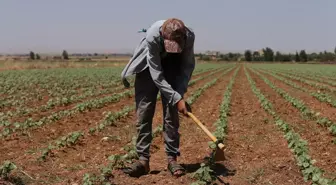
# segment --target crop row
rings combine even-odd
[[[0,75],[5,77],[0,82],[3,86],[0,90],[5,95],[1,100],[2,104],[9,105],[20,106],[25,104],[25,102],[33,102],[42,100],[43,96],[54,97],[62,97],[68,95],[77,94],[81,89],[83,93],[85,90],[95,87],[94,89],[104,88],[105,86],[110,87],[116,85],[117,82],[110,79],[119,79],[121,68],[110,68],[108,69],[91,69],[87,70],[83,69],[59,70],[29,70],[24,72],[16,71],[6,71],[1,73]]]
[[[327,85],[322,84],[312,81],[303,79],[303,78],[295,76],[295,75],[281,73],[281,75],[282,75],[291,79],[299,81],[303,83],[319,89],[322,90],[328,91],[334,93],[336,92],[336,88],[333,88]],[[275,72],[278,73],[280,72]]]
[[[260,74],[260,73],[256,71],[251,69],[253,71],[267,84],[275,91],[280,95],[288,102],[290,103],[301,112],[302,115],[312,120],[316,121],[317,124],[328,127],[328,129],[332,135],[336,136],[336,124],[332,121],[325,117],[319,116],[319,115],[316,111],[312,110],[307,106],[305,105],[303,101],[291,96],[287,92],[280,88],[276,86],[264,76]]]
[[[127,90],[124,92],[119,93],[112,95],[103,97],[103,98],[89,100],[78,104],[73,107],[73,108],[65,110],[60,111],[44,117],[36,121],[32,120],[34,119],[29,118],[23,122],[19,123],[19,122],[12,123],[5,119],[1,119],[0,122],[0,126],[4,126],[4,128],[0,136],[8,136],[13,133],[14,133],[19,130],[20,131],[24,131],[32,127],[34,128],[39,127],[46,124],[52,123],[65,117],[72,116],[78,113],[84,112],[85,111],[89,111],[93,109],[101,108],[107,105],[107,104],[114,103],[119,101],[123,98],[132,96],[135,92],[132,90]],[[197,81],[202,79],[201,78],[197,80]]]
[[[48,95],[54,97],[53,94],[63,96],[73,90],[81,90],[82,93],[88,88],[92,88],[96,89],[101,88],[106,88],[110,87],[120,80],[112,80],[115,79],[119,79],[122,67],[115,67],[113,68],[73,69],[61,69],[39,70],[15,71],[5,71],[0,74],[1,79],[0,82],[0,93],[7,95],[15,94],[16,95],[21,95],[27,91],[32,93],[36,91],[36,90],[40,92],[45,91],[49,93]],[[197,66],[195,70],[195,74],[201,72],[213,69],[216,66],[212,65],[201,64]],[[75,94],[78,91],[74,91]],[[2,97],[0,100],[4,100]]]
[[[4,123],[2,123],[5,127],[0,135],[1,137],[5,136],[9,136],[17,131],[25,131],[29,128],[35,128],[39,127],[43,125],[52,123],[65,117],[73,116],[74,115],[85,111],[89,111],[93,109],[101,108],[107,105],[108,104],[117,102],[121,100],[122,98],[129,97],[133,94],[133,90],[127,90],[127,91],[104,97],[99,99],[95,99],[91,100],[81,103],[78,104],[72,108],[67,110],[63,110],[44,117],[40,119],[35,121],[31,118],[26,119],[24,122],[20,122],[10,123],[11,122],[5,120]]]
[[[304,65],[300,64],[291,64],[287,65],[281,64],[257,64],[252,66],[254,66],[264,69],[276,70],[287,71],[293,74],[300,73],[308,75],[318,76],[319,78],[321,77],[333,80],[335,80],[336,72],[336,68],[332,65],[319,65],[311,64],[313,65],[307,64]]]
[[[310,80],[315,81],[322,83],[324,83],[334,86],[336,86],[336,82],[334,81],[329,80],[325,79],[321,79],[325,77],[326,76],[317,75],[313,73],[303,72],[294,71],[294,72],[279,70],[275,70],[275,71],[288,74],[291,75],[292,75],[303,78]]]
[[[311,180],[316,185],[335,185],[336,182],[329,179],[323,177],[323,170],[319,169],[318,167],[314,166],[314,160],[309,156],[308,151],[307,141],[302,139],[299,134],[295,133],[293,129],[283,120],[277,115],[273,106],[265,96],[261,93],[260,89],[257,88],[255,83],[252,79],[245,67],[244,66],[244,70],[250,84],[253,92],[258,98],[260,103],[265,111],[271,115],[275,120],[275,124],[282,130],[287,141],[288,145],[295,157],[297,164],[300,168],[303,175],[305,181]]]
[[[235,79],[240,68],[240,67],[235,70],[235,71],[224,93],[222,101],[220,106],[219,113],[220,111],[219,118],[214,124],[216,129],[214,133],[213,133],[215,137],[216,137],[218,141],[223,143],[225,142],[224,140],[226,136],[227,132],[228,115],[230,111],[230,105],[233,85],[235,81]],[[194,185],[198,185],[209,184],[213,182],[216,178],[213,167],[215,162],[213,156],[214,158],[217,146],[217,143],[211,142],[210,143],[210,147],[213,151],[212,156],[211,156],[207,159],[206,163],[202,163],[200,168],[192,174],[192,177],[196,179],[197,181],[191,184]]]
[[[86,98],[93,97],[110,93],[115,92],[122,89],[123,87],[118,77],[108,78],[108,76],[102,81],[100,78],[99,80],[92,78],[91,81],[97,81],[100,83],[95,85],[85,87],[87,88],[76,89],[76,87],[62,87],[61,83],[57,81],[56,85],[63,93],[55,95],[48,93],[49,99],[41,101],[44,104],[38,107],[32,107],[29,105],[34,105],[34,103],[37,103],[43,99],[43,96],[46,96],[46,94],[37,89],[37,92],[33,88],[29,93],[31,94],[22,94],[18,97],[14,97],[10,100],[4,101],[6,100],[1,100],[0,102],[2,102],[0,106],[3,108],[9,105],[15,105],[16,110],[13,114],[10,110],[7,114],[12,116],[19,115],[27,115],[27,114],[39,111],[45,111],[60,105],[65,106],[75,102],[77,102]],[[30,103],[25,106],[25,102],[29,99],[31,100],[37,96],[37,101],[30,101]],[[201,67],[193,74],[196,75],[205,70]],[[48,91],[53,92],[58,92],[54,89],[48,89]],[[131,82],[134,80],[131,78]],[[17,104],[18,101],[21,104]],[[4,98],[8,98],[8,96]]]
[[[125,167],[127,163],[130,163],[133,159],[137,159],[138,157],[136,153],[135,144],[135,139],[133,136],[132,142],[127,144],[123,149],[127,153],[123,155],[115,154],[108,157],[109,161],[108,165],[101,169],[100,179],[98,176],[86,173],[83,178],[83,183],[85,184],[89,184],[94,182],[99,181],[103,184],[104,184],[108,183],[108,179],[112,176],[112,170],[117,169],[119,169]],[[196,90],[187,101],[191,106],[205,91],[216,83],[218,79],[219,79],[230,71],[229,69],[222,74],[218,77],[207,83],[203,86]],[[153,137],[157,137],[162,131],[162,127],[158,127],[153,133]],[[132,109],[133,111],[135,107],[133,105]],[[104,122],[106,121],[101,121]]]
[[[131,106],[127,105],[120,111],[115,113],[107,112],[103,112],[104,118],[97,125],[88,129],[88,133],[91,134],[95,133],[95,132],[104,130],[106,126],[116,126],[115,124],[121,119],[126,117],[130,113],[135,110],[135,105]],[[194,98],[188,102],[191,104],[208,88],[214,85],[216,81],[231,70],[232,69],[229,69],[224,72],[217,78],[207,83],[202,87],[195,91],[195,92],[190,96]],[[55,143],[56,144],[51,144],[46,148],[42,149],[42,154],[40,158],[45,160],[46,156],[49,154],[52,149],[59,148],[59,144],[58,144],[57,140],[51,143]],[[62,140],[66,140],[66,138],[71,137],[73,137],[71,133],[64,136],[59,137],[64,139]],[[76,133],[85,133],[85,131],[81,130],[83,131],[76,131]],[[72,142],[68,144],[71,145],[75,144],[75,142]],[[61,145],[61,147],[67,146],[69,145]],[[157,98],[160,99],[159,95]]]
[[[277,79],[282,81],[288,85],[304,92],[308,93],[319,101],[322,102],[324,102],[336,108],[336,101],[331,95],[324,93],[323,93],[319,91],[310,91],[307,89],[287,79],[277,75],[273,72],[266,71],[262,71],[272,76]]]
[[[114,88],[100,89],[99,90],[93,89],[87,92],[85,92],[79,95],[73,95],[69,97],[62,97],[52,98],[44,105],[38,107],[30,108],[17,108],[17,111],[13,113],[9,111],[4,116],[10,117],[19,116],[23,116],[29,114],[31,114],[37,112],[43,112],[49,110],[51,110],[56,107],[61,105],[62,106],[66,106],[70,104],[79,102],[86,98],[95,97],[100,95],[104,95],[118,91],[122,90],[125,87],[121,86],[119,86]],[[194,80],[193,83],[194,83],[198,80]],[[200,73],[198,73],[193,74],[196,75]],[[204,76],[204,78],[206,77],[208,76]],[[212,74],[215,72],[211,73]],[[201,78],[203,77],[198,77]]]
[[[329,83],[334,84],[336,83],[332,81],[336,79],[334,75],[328,75],[325,71],[323,72],[317,72],[314,70],[306,70],[300,71],[302,70],[292,69],[286,70],[275,68],[270,68],[270,69],[285,73],[287,73],[300,76],[307,78],[309,78],[313,80],[322,80],[321,78],[323,78],[323,80],[328,80],[327,81]],[[321,81],[322,83],[326,81]]]

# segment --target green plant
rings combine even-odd
[[[6,160],[8,161],[4,161],[4,163],[3,163],[1,167],[0,165],[0,177],[6,179],[4,180],[8,179],[9,175],[13,170],[17,169],[17,167],[13,162]]]

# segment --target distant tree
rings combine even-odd
[[[39,54],[36,54],[36,59],[38,60],[42,59],[41,58]]]
[[[62,55],[65,60],[69,60],[69,56],[67,51],[65,50],[63,50]]]
[[[319,59],[319,55],[316,53],[314,52],[310,54],[307,54],[308,60],[309,61],[317,61]]]
[[[229,59],[228,55],[224,54],[220,54],[220,61],[229,61]]]
[[[94,53],[94,56],[98,56],[98,53]]]
[[[336,54],[336,46],[334,50],[335,56]]]
[[[300,57],[300,61],[305,62],[307,62],[308,58],[306,53],[305,50],[301,50],[300,52],[299,59]]]
[[[283,55],[278,51],[277,50],[274,60],[277,61],[283,61]]]
[[[30,58],[31,60],[35,60],[35,53],[32,51],[30,51]]]
[[[264,56],[264,60],[267,61],[274,61],[274,53],[272,49],[268,47],[267,46],[264,50],[263,48]]]
[[[261,59],[259,52],[255,51],[254,51],[252,56],[252,60],[255,61],[260,61]]]
[[[229,60],[232,60],[234,58],[234,54],[230,52],[229,51],[228,56]]]
[[[320,61],[323,62],[333,61],[336,60],[335,54],[331,52],[324,51],[323,54],[321,51],[319,58]]]
[[[284,54],[286,55],[282,55],[282,60],[280,60],[284,62],[288,62],[292,61],[292,55],[290,54]]]
[[[299,52],[296,52],[295,57],[295,61],[298,62],[300,61],[300,57],[298,53]]]
[[[212,59],[207,55],[200,54],[199,59],[205,61],[209,61]]]
[[[246,50],[244,54],[246,62],[247,61],[252,61],[252,52],[250,50]]]

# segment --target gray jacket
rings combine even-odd
[[[175,105],[183,96],[187,90],[188,84],[192,73],[195,67],[194,46],[195,34],[188,27],[187,35],[187,39],[185,47],[182,54],[184,59],[183,60],[182,67],[184,70],[183,75],[178,77],[179,85],[176,91],[172,89],[171,85],[164,78],[162,69],[161,64],[161,60],[166,54],[164,50],[163,40],[160,35],[160,29],[165,20],[160,20],[151,25],[149,29],[147,30],[146,35],[141,41],[129,62],[123,70],[121,76],[123,82],[126,88],[130,86],[126,78],[131,75],[138,73],[142,71],[148,67],[152,78],[154,82],[159,89],[162,94],[168,99],[170,104]]]

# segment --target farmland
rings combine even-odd
[[[166,167],[166,159],[162,134],[162,107],[159,95],[153,125],[153,140],[151,148],[151,174],[138,178],[127,177],[118,168],[135,158],[134,137],[136,133],[135,125],[136,121],[134,97],[134,88],[125,89],[120,80],[120,74],[123,66],[101,68],[97,67],[88,68],[9,70],[0,71],[0,174],[4,182],[15,184],[97,184],[101,182],[115,184],[189,184],[194,182],[203,183],[206,178],[206,168],[200,166],[211,151],[209,144],[210,140],[200,128],[189,118],[181,116],[180,132],[181,136],[181,156],[178,160],[186,167],[188,174],[178,179],[172,178]],[[193,112],[211,132],[224,141],[226,160],[218,164],[211,175],[218,184],[261,184],[265,185],[278,184],[336,184],[336,66],[330,65],[296,64],[200,63],[195,69],[185,97],[191,106]]]

